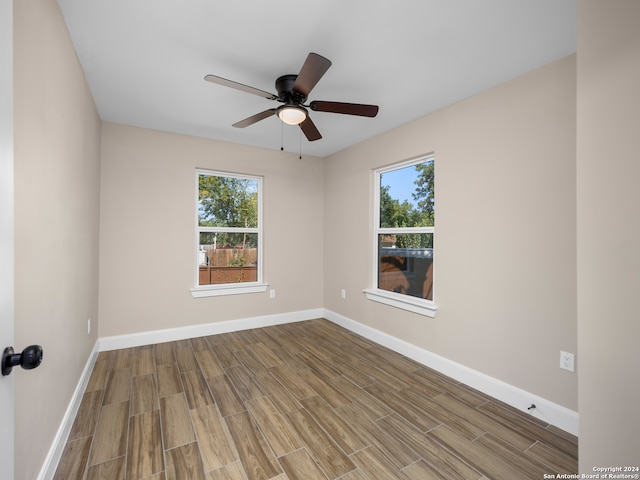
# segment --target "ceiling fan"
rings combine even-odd
[[[270,100],[276,100],[284,105],[266,110],[233,124],[237,128],[243,128],[276,114],[284,122],[291,125],[298,125],[309,141],[313,141],[323,138],[308,114],[308,110],[371,117],[375,117],[378,112],[378,105],[372,105],[325,101],[313,101],[305,105],[308,95],[331,65],[331,61],[315,53],[309,53],[299,73],[280,76],[275,82],[276,94],[265,91],[230,80],[214,75],[206,75],[205,80],[266,98]]]

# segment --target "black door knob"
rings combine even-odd
[[[17,354],[14,351],[13,347],[8,347],[3,351],[1,370],[3,376],[9,375],[14,367],[19,365],[24,369],[30,370],[39,366],[43,359],[43,351],[41,345],[32,345],[25,348],[21,353]]]

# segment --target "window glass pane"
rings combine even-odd
[[[433,300],[433,233],[422,233],[420,234],[392,234],[378,235],[378,288],[398,293],[406,294],[411,296]]]
[[[200,233],[198,258],[199,270],[199,285],[251,282],[257,281],[257,251],[258,234],[252,233],[225,233]]]
[[[257,228],[258,224],[258,180],[234,177],[201,174],[197,177],[199,181],[198,198],[198,226],[223,227]]]
[[[380,228],[434,226],[435,205],[434,196],[434,161],[431,160],[380,174]]]

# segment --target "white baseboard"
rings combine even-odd
[[[519,388],[457,363],[378,330],[355,321],[334,312],[325,309],[322,316],[327,319],[349,330],[408,357],[418,362],[497,399],[527,414],[538,418],[574,435],[578,436],[578,413],[574,411]],[[536,408],[530,412],[526,408],[535,403]]]
[[[323,308],[308,310],[233,320],[159,330],[123,335],[105,337],[99,338],[99,351],[106,351],[186,339],[263,327],[308,320],[322,317],[325,311]]]
[[[38,480],[49,480],[54,478],[55,472],[63,453],[66,442],[70,433],[87,385],[98,355],[98,350],[99,340],[97,340],[91,352],[63,418],[47,455],[38,476]]]

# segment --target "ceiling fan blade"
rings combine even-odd
[[[249,93],[260,96],[267,99],[274,100],[278,98],[275,94],[268,92],[252,87],[230,80],[217,76],[209,74],[204,77],[205,80],[210,82],[232,88]]]
[[[329,68],[331,65],[331,61],[315,53],[309,53],[294,83],[292,90],[306,97]]]
[[[233,123],[233,127],[240,128],[244,128],[258,122],[259,121],[267,118],[275,114],[276,110],[277,109],[273,108],[259,113],[249,117],[234,124]]]
[[[355,104],[351,103],[319,101],[313,101],[308,105],[312,110],[317,111],[344,114],[371,117],[375,117],[377,114],[379,109],[378,105]]]
[[[307,117],[303,122],[299,124],[299,126],[305,135],[308,141],[313,141],[321,139],[322,137],[320,133],[315,125],[312,121],[308,115]]]

